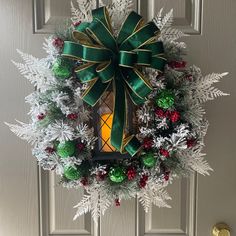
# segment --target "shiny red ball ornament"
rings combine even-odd
[[[39,120],[43,120],[45,118],[45,114],[41,113],[42,114],[37,115],[37,119]]]
[[[85,177],[83,177],[80,182],[83,186],[87,186],[88,184],[88,179]]]
[[[166,157],[166,158],[170,156],[169,151],[165,149],[161,148],[160,147],[159,153],[160,151],[160,154]]]
[[[145,188],[147,184],[148,179],[148,175],[142,175],[141,179],[140,177],[139,186],[141,188]]]
[[[85,147],[85,144],[83,143],[78,143],[76,146],[79,151],[83,151]]]
[[[159,118],[165,118],[166,117],[166,113],[162,110],[163,109],[157,108],[155,111],[156,116]]]
[[[115,199],[115,204],[118,208],[121,204],[119,199]]]
[[[169,66],[174,69],[181,69],[185,68],[187,63],[185,62],[187,61],[172,61],[168,63]]]
[[[180,120],[180,113],[177,111],[172,111],[170,114],[170,120],[174,123]]]
[[[152,148],[153,144],[153,140],[150,138],[144,138],[143,143],[143,145],[144,149],[149,150]]]
[[[187,142],[187,147],[190,148],[191,148],[196,145],[196,140],[192,138],[193,139],[188,139]]]
[[[72,113],[70,114],[69,115],[68,113],[67,118],[71,120],[74,120],[78,119],[78,115],[76,113]]]
[[[131,167],[127,170],[127,174],[128,180],[132,180],[136,177],[136,173],[137,174],[135,169],[132,167]]]
[[[53,147],[48,147],[44,150],[49,154],[51,154],[56,151],[55,150]]]
[[[52,43],[54,47],[58,48],[62,48],[64,46],[64,42],[61,38],[57,37],[58,38],[54,38]]]

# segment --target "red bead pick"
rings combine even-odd
[[[160,110],[159,108],[155,110],[155,113],[157,117],[161,118],[165,118],[166,117],[166,113],[161,109]]]
[[[190,148],[191,148],[196,145],[196,140],[192,138],[193,139],[188,139],[187,142],[187,147]]]
[[[74,120],[78,119],[78,115],[76,113],[72,113],[70,114],[69,115],[68,113],[67,118],[71,120]]]
[[[180,113],[177,111],[172,111],[170,114],[170,120],[174,123],[178,121],[179,121],[180,117]]]
[[[85,177],[83,177],[80,182],[83,186],[87,186],[88,184],[88,179]]]
[[[79,26],[81,23],[81,21],[76,21],[78,22],[74,22],[73,25],[75,27]]]
[[[165,181],[169,181],[170,173],[171,172],[166,172],[164,175],[164,177]]]
[[[143,143],[143,145],[144,149],[149,150],[152,148],[153,144],[153,140],[150,138],[144,138]]]
[[[115,204],[118,208],[121,204],[119,199],[115,199]]]
[[[147,184],[148,179],[148,175],[142,175],[141,179],[140,177],[139,186],[141,188],[145,188]]]
[[[96,175],[96,180],[99,181],[104,181],[106,177],[106,173],[105,175],[102,171],[99,171]]]
[[[47,147],[45,150],[48,154],[53,154],[51,153],[55,152],[55,149],[51,147]]]
[[[168,155],[170,155],[168,150],[161,148],[160,147],[160,151],[159,149],[161,155],[165,156],[166,158],[170,156]]]
[[[131,167],[127,170],[127,174],[128,180],[133,180],[135,178],[136,174],[136,170],[132,167]]]
[[[85,147],[85,144],[83,143],[78,143],[76,146],[79,151],[83,151]]]
[[[187,75],[186,78],[187,80],[192,81],[193,81],[193,76],[191,75]]]
[[[168,63],[169,66],[174,69],[181,69],[185,68],[187,63],[185,62],[187,61],[172,61]]]
[[[64,42],[61,38],[57,37],[58,38],[54,38],[52,43],[54,47],[58,48],[62,48],[64,46]]]

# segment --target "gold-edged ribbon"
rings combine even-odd
[[[92,11],[93,19],[91,23],[85,22],[80,24],[72,34],[76,42],[68,41],[64,42],[64,46],[62,55],[83,62],[83,64],[76,69],[75,73],[82,83],[88,83],[88,88],[83,95],[82,100],[92,106],[96,104],[111,84],[113,85],[113,92],[115,97],[111,135],[111,145],[122,153],[127,152],[133,157],[140,149],[140,143],[134,135],[124,138],[124,132],[127,125],[127,94],[135,105],[143,104],[152,90],[152,86],[145,77],[142,72],[142,67],[150,67],[163,72],[166,61],[162,42],[157,41],[158,35],[160,31],[154,23],[150,22],[143,24],[142,16],[132,11],[125,20],[117,37],[114,37],[111,25],[111,20],[105,6]]]

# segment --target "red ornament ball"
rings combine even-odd
[[[178,121],[179,121],[180,117],[180,113],[177,111],[172,111],[170,114],[170,120],[174,123]]]
[[[159,149],[160,154],[166,157],[169,157],[170,155],[168,150],[161,148],[160,147],[160,151]]]
[[[133,180],[136,176],[136,170],[132,167],[131,167],[127,170],[127,174],[128,180]]]
[[[62,48],[64,46],[64,42],[61,38],[57,37],[58,38],[54,38],[52,43],[54,47],[58,48]]]
[[[144,138],[143,143],[143,145],[144,149],[149,150],[152,148],[153,144],[153,140],[150,138]]]
[[[44,119],[46,115],[42,113],[38,115],[37,116],[38,121],[39,120],[43,120]]]
[[[74,120],[78,119],[78,115],[76,113],[72,113],[70,114],[69,115],[68,113],[67,118],[71,120]]]

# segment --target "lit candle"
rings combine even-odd
[[[111,152],[115,151],[115,149],[111,144],[111,139],[110,141],[111,133],[111,129],[112,125],[113,115],[112,113],[105,113],[107,114],[102,114],[101,119],[101,131],[102,143],[102,147],[101,151],[106,152]]]

